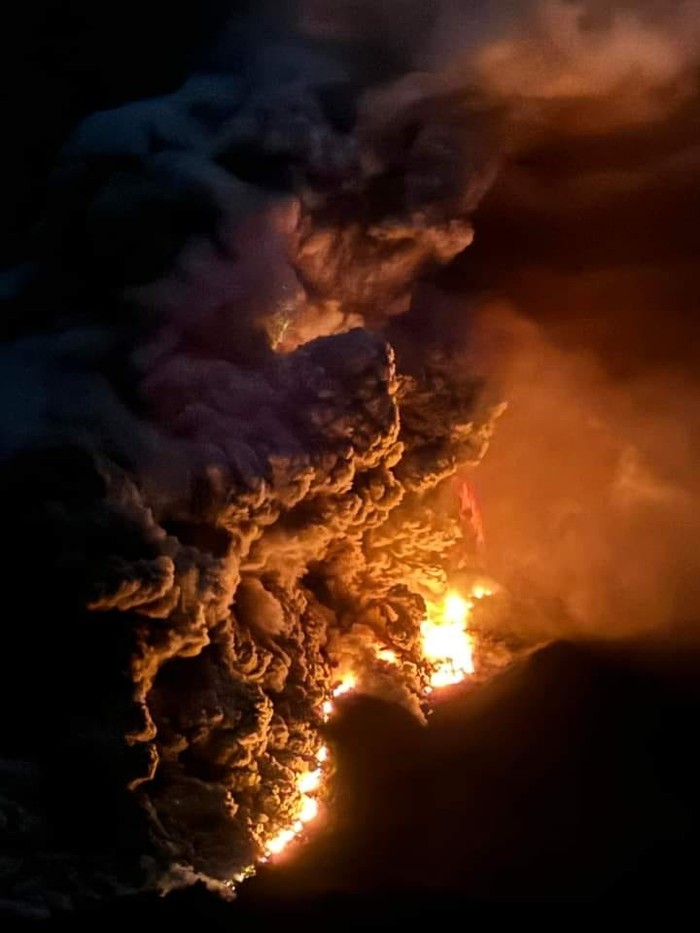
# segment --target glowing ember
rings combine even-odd
[[[298,783],[298,789],[303,794],[308,794],[317,790],[321,784],[322,772],[320,768],[316,769],[302,774]]]
[[[334,712],[335,707],[333,699],[350,692],[356,688],[357,684],[356,678],[353,674],[349,674],[344,677],[342,681],[333,688],[332,693],[332,698],[324,701],[321,707],[322,718],[327,721]]]
[[[266,851],[268,855],[276,855],[281,853],[294,838],[296,834],[293,829],[287,829],[282,831],[276,836],[267,841]]]
[[[333,690],[332,693],[333,697],[338,697],[354,690],[357,685],[357,681],[354,675],[348,673],[344,678]]]
[[[391,649],[385,648],[380,650],[377,654],[377,658],[382,661],[386,663],[394,665],[398,663],[398,658],[395,651]]]
[[[299,775],[295,785],[299,796],[291,826],[280,831],[265,843],[265,854],[262,861],[267,861],[270,857],[280,855],[299,835],[307,824],[315,819],[320,811],[317,796],[322,792],[324,779],[324,764],[328,758],[328,747],[322,744],[315,755],[315,767]],[[358,685],[355,675],[348,674],[332,689],[332,698],[325,701],[321,707],[322,718],[326,721],[333,713],[335,708],[334,699],[350,692]]]
[[[318,815],[319,807],[318,802],[313,798],[303,794],[302,801],[302,806],[299,815],[299,820],[303,825],[313,820]]]
[[[459,683],[474,672],[472,639],[468,631],[469,617],[474,604],[473,600],[482,598],[490,594],[490,590],[482,585],[474,585],[468,599],[453,590],[447,594],[441,608],[429,607],[428,617],[421,625],[422,644],[423,654],[433,668],[430,677],[430,690]]]
[[[326,746],[321,746],[318,750],[315,757],[316,767],[299,775],[296,782],[299,799],[291,826],[280,831],[266,842],[264,861],[283,852],[287,847],[302,831],[307,823],[315,819],[319,811],[319,805],[316,795],[321,789],[323,781],[323,763],[327,758],[328,750]]]
[[[429,605],[428,616],[421,625],[422,651],[431,668],[428,692],[446,686],[459,683],[474,672],[472,641],[468,628],[470,614],[475,601],[490,595],[492,590],[481,584],[473,586],[467,599],[455,591],[448,592],[441,606]],[[298,776],[296,783],[298,798],[290,826],[280,831],[265,843],[264,861],[283,852],[319,814],[319,797],[323,791],[324,781],[327,775],[325,765],[329,754],[327,746],[323,745],[317,750],[313,767]],[[336,699],[353,691],[358,687],[357,677],[349,672],[333,687],[331,696],[321,704],[321,717],[327,721],[334,713]],[[391,665],[397,665],[399,660],[395,650],[381,647],[376,654],[378,660]]]

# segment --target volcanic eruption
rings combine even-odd
[[[11,708],[1,794],[11,853],[3,897],[21,913],[38,914],[146,890],[164,891],[199,882],[227,897],[262,862],[275,859],[319,817],[334,768],[325,729],[347,694],[359,693],[401,706],[423,724],[436,691],[487,678],[544,631],[507,642],[513,626],[492,621],[504,606],[491,573],[489,533],[472,479],[506,408],[489,352],[489,304],[444,295],[444,282],[473,239],[472,217],[503,162],[531,141],[563,99],[614,101],[621,121],[641,96],[650,113],[684,100],[686,71],[695,60],[685,14],[638,18],[626,8],[599,29],[580,24],[588,3],[521,4],[506,34],[499,15],[485,16],[458,49],[445,44],[449,23],[473,19],[470,4],[437,4],[428,31],[406,37],[425,21],[421,3],[358,4],[374,17],[378,56],[357,33],[353,4],[302,3],[297,21],[264,29],[254,17],[237,18],[208,63],[167,96],[124,103],[86,117],[65,140],[48,183],[45,210],[32,238],[33,260],[14,272],[2,371],[16,408],[2,423],[0,484],[13,542],[5,574],[25,606],[21,624],[7,624],[4,655],[49,702],[17,702],[13,679],[3,678],[5,707]],[[509,585],[524,574],[495,559]],[[553,35],[559,52],[536,66]],[[644,49],[630,52],[630,28]]]
[[[332,99],[344,77],[333,63],[287,38],[272,49],[264,45],[245,75],[197,75],[169,97],[90,116],[64,146],[51,186],[37,264],[17,301],[33,312],[32,322],[7,349],[7,373],[24,381],[22,423],[4,437],[3,495],[17,506],[17,527],[47,542],[38,612],[67,619],[43,641],[38,664],[44,688],[55,694],[62,725],[47,742],[54,763],[67,753],[97,774],[92,786],[120,812],[134,857],[114,858],[89,833],[57,862],[38,818],[30,889],[81,899],[105,884],[114,892],[145,884],[165,887],[200,878],[225,891],[258,861],[279,851],[315,816],[326,751],[319,732],[333,698],[352,684],[420,711],[434,664],[451,664],[451,645],[434,645],[441,627],[425,620],[425,598],[443,598],[451,559],[470,553],[464,523],[442,494],[458,466],[479,461],[498,407],[482,402],[479,381],[452,371],[446,347],[426,347],[420,366],[401,371],[383,329],[386,321],[409,305],[413,282],[467,247],[472,235],[469,218],[492,168],[461,104],[447,95],[393,102],[380,122],[361,117],[346,128]],[[27,724],[17,730],[15,753],[32,768],[37,758],[26,746]],[[63,812],[81,805],[78,790],[60,783]],[[26,633],[16,630],[15,657],[27,656]],[[20,801],[12,804],[31,826],[35,817]],[[78,891],[66,878],[80,862]],[[455,660],[454,675],[468,672],[463,658]]]

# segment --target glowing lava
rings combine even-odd
[[[394,665],[398,664],[398,658],[396,652],[393,650],[388,648],[384,648],[379,650],[377,654],[377,659],[384,662],[388,664]]]
[[[333,689],[332,694],[334,699],[355,689],[357,685],[357,681],[355,676],[351,674],[345,676],[341,682]]]
[[[265,853],[262,861],[267,861],[270,857],[280,855],[292,841],[296,839],[307,824],[316,818],[319,812],[318,795],[322,792],[325,775],[324,765],[328,757],[328,747],[322,744],[316,753],[314,766],[297,777],[296,784],[298,799],[293,820],[290,826],[280,831],[265,843]],[[357,682],[355,675],[348,674],[332,689],[332,698],[324,702],[321,708],[322,717],[326,721],[334,712],[334,699],[355,689]]]
[[[421,625],[422,647],[423,654],[431,667],[429,682],[429,691],[459,683],[474,672],[473,647],[472,638],[468,630],[469,619],[475,600],[491,594],[489,589],[481,585],[474,585],[469,598],[465,598],[455,591],[449,591],[440,607],[428,606],[428,616]]]
[[[421,623],[422,652],[431,669],[427,692],[461,682],[474,672],[472,637],[468,629],[470,616],[475,601],[490,595],[492,591],[483,585],[474,585],[467,599],[455,591],[449,591],[440,605],[428,604],[427,618]],[[307,824],[314,820],[319,812],[319,801],[327,775],[328,747],[321,745],[310,768],[298,776],[296,781],[297,801],[291,823],[265,843],[263,862],[281,854],[301,833]],[[356,676],[348,672],[333,689],[332,696],[321,705],[321,716],[326,722],[335,712],[335,699],[355,690],[358,685]],[[382,648],[377,651],[376,658],[389,665],[398,665],[398,656],[392,648]]]
[[[332,691],[332,698],[336,698],[354,690],[357,685],[356,677],[352,674],[347,674],[340,683],[336,685]],[[328,699],[323,704],[321,710],[324,721],[328,719],[332,714],[334,710],[334,706],[333,699]]]
[[[323,764],[327,760],[328,751],[326,745],[319,747],[315,757],[315,766],[298,776],[296,782],[296,789],[298,793],[298,803],[292,825],[280,831],[265,843],[265,853],[262,861],[266,861],[272,856],[276,856],[282,853],[286,848],[302,831],[307,823],[315,819],[319,811],[319,804],[316,796],[322,787],[324,777]]]

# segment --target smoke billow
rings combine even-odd
[[[362,92],[345,86],[341,67],[291,39],[254,55],[241,72],[196,76],[170,96],[92,115],[67,140],[51,181],[46,214],[36,234],[36,257],[13,301],[5,359],[7,413],[3,425],[3,498],[16,541],[6,569],[24,608],[7,633],[6,660],[27,665],[23,675],[49,700],[17,708],[7,753],[22,773],[36,774],[44,790],[9,783],[4,801],[12,851],[6,897],[31,912],[150,886],[165,887],[199,879],[223,891],[265,851],[265,841],[295,821],[298,775],[312,766],[320,745],[321,710],[338,670],[350,666],[369,692],[383,692],[420,714],[425,672],[418,645],[424,595],[445,581],[449,552],[469,547],[456,509],[437,510],[441,488],[459,464],[480,459],[495,410],[482,402],[477,380],[449,381],[449,360],[434,348],[416,372],[400,372],[381,324],[409,304],[412,283],[465,249],[472,237],[468,217],[490,172],[487,156],[468,154],[471,131],[450,105],[381,121],[344,121],[335,101]],[[399,659],[391,665],[376,656],[383,647]],[[17,707],[7,675],[5,702]]]
[[[480,461],[501,408],[494,377],[513,395],[502,442],[483,479],[489,562],[520,599],[561,600],[575,620],[604,620],[630,603],[594,601],[593,555],[604,576],[633,541],[666,581],[674,516],[688,511],[696,492],[646,469],[643,409],[625,410],[625,397],[521,328],[515,347],[491,365],[488,342],[499,334],[499,315],[471,316],[457,259],[473,239],[471,217],[504,160],[504,177],[485,204],[486,230],[513,210],[546,204],[528,174],[527,157],[550,144],[559,113],[585,151],[593,127],[654,119],[687,102],[688,77],[696,59],[691,2],[670,13],[655,5],[517,4],[508,18],[469,3],[392,3],[301,3],[301,35],[234,23],[209,69],[166,96],[91,115],[67,139],[49,183],[45,215],[34,233],[34,260],[15,275],[2,353],[6,383],[0,485],[12,544],[5,571],[18,608],[5,626],[4,703],[11,710],[0,798],[11,850],[3,895],[19,909],[35,914],[147,887],[164,889],[199,879],[221,891],[264,852],[265,841],[294,820],[297,776],[314,763],[320,744],[321,709],[340,670],[353,669],[365,691],[393,699],[420,715],[425,672],[418,644],[425,599],[444,589],[449,573],[478,568],[479,533],[463,517],[452,485],[456,471]],[[654,384],[640,381],[636,399],[653,398],[656,445],[675,450],[675,427]],[[575,503],[552,517],[548,470],[553,445],[573,460],[557,487]],[[649,609],[648,578],[630,558],[618,587]],[[503,284],[487,251],[469,293]],[[357,36],[358,6],[376,26],[371,41]],[[545,545],[553,536],[569,542],[553,562]],[[618,425],[635,426],[621,449]],[[654,620],[667,595],[655,589]],[[399,663],[381,660],[382,648],[392,649]]]

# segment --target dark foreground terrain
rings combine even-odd
[[[429,729],[422,729],[400,710],[372,700],[353,699],[340,712],[335,731],[339,773],[335,823],[300,851],[243,885],[238,900],[231,905],[200,889],[113,904],[76,916],[55,918],[57,927],[93,929],[179,925],[212,930],[251,925],[267,929],[291,918],[312,930],[345,923],[391,925],[455,913],[467,920],[469,913],[521,905],[600,904],[632,910],[689,908],[694,898],[699,841],[698,770],[695,747],[700,708],[697,660],[691,653],[671,656],[661,648],[614,651],[559,643],[546,647],[484,687],[455,695],[435,709]]]

